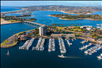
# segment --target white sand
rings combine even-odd
[[[3,19],[1,19],[1,21],[0,25],[7,24],[13,23],[11,22],[6,21]]]

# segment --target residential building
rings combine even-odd
[[[43,26],[39,27],[39,35],[42,36],[46,35],[47,31],[47,26],[45,25],[41,25]]]

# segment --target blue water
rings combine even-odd
[[[22,9],[18,9],[14,8],[17,6],[1,6],[1,12],[6,12],[13,11],[20,10]]]
[[[48,49],[48,41],[50,40],[46,40],[46,42],[44,46],[45,50],[43,51],[32,51],[31,48],[32,48],[31,46],[30,50],[19,50],[18,48],[24,44],[24,42],[20,42],[17,46],[10,48],[5,49],[1,49],[1,68],[102,68],[102,61],[97,59],[97,57],[102,51],[102,50],[101,50],[94,54],[90,56],[89,55],[85,55],[84,52],[86,50],[80,51],[79,48],[83,46],[80,42],[83,40],[79,39],[76,39],[78,40],[72,41],[71,40],[69,41],[73,43],[73,45],[69,47],[66,41],[64,39],[65,46],[67,50],[67,54],[66,52],[65,56],[80,57],[81,57],[81,59],[79,58],[68,58],[64,59],[58,58],[58,56],[60,53],[58,40],[55,40],[56,50],[55,52],[50,52],[49,54]],[[102,21],[85,20],[78,20],[74,21],[68,20],[61,20],[57,18],[49,16],[47,15],[52,14],[59,14],[63,12],[49,11],[36,11],[31,14],[35,16],[32,16],[32,18],[37,18],[36,22],[49,25],[53,23],[64,24],[66,25],[64,26],[69,26],[69,24],[77,24],[81,23],[83,25],[89,25],[96,26],[96,24],[100,24],[101,22]],[[25,28],[27,28],[26,30],[38,28],[38,27],[31,26],[27,24],[23,23],[14,23],[16,24],[1,25],[1,42],[14,34],[14,32],[17,33],[23,31],[25,31]],[[35,46],[36,46],[36,45],[38,41],[39,40],[36,40],[34,41],[32,46]],[[7,50],[11,51],[10,52],[10,57],[6,56]],[[85,42],[85,45],[89,43],[88,41],[86,44]],[[8,9],[7,9],[8,11],[10,10]],[[29,18],[31,17],[26,17]]]
[[[42,24],[44,24],[49,25],[54,23],[59,24],[65,24],[65,26],[69,26],[69,24],[71,24],[75,25],[76,24],[87,25],[95,27],[98,26],[95,24],[102,24],[102,22],[99,20],[89,20],[85,19],[81,20],[60,20],[59,17],[52,17],[48,15],[53,14],[66,14],[68,13],[64,13],[59,11],[36,11],[31,14],[35,16],[27,17],[25,18],[35,18],[38,20],[34,21]],[[22,15],[20,14],[9,14],[6,16],[10,15],[14,16],[15,15]],[[99,12],[94,13],[97,14],[101,12]],[[72,15],[77,15],[75,14],[69,14]]]

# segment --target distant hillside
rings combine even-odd
[[[78,7],[74,6],[69,6],[55,5],[50,5],[46,6],[34,6],[20,7],[15,7],[21,9],[26,9],[32,11],[61,11],[67,13],[78,14],[82,14],[93,13],[93,11],[102,11],[102,7],[80,7],[76,6]]]

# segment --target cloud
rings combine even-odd
[[[1,6],[27,6],[40,5],[61,5],[74,6],[101,6],[102,1],[1,1]]]

